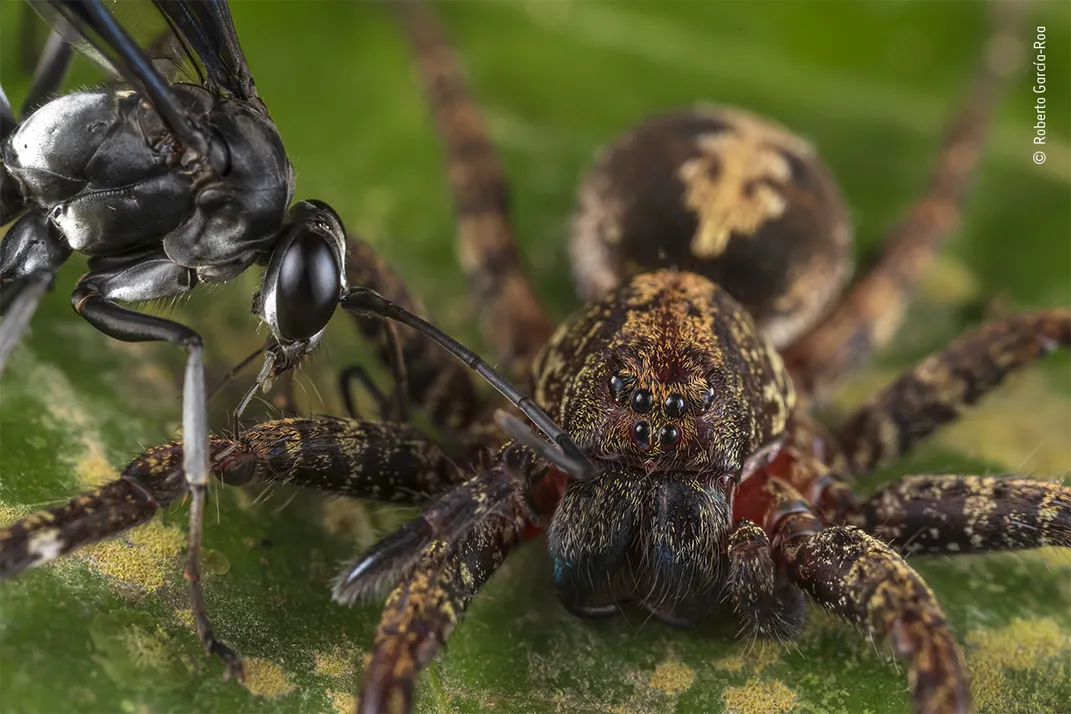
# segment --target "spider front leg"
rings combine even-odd
[[[418,673],[429,664],[452,633],[459,619],[477,593],[520,541],[524,523],[523,516],[496,514],[473,526],[466,535],[450,548],[438,540],[426,550],[413,573],[391,592],[374,639],[372,654],[364,671],[357,710],[359,714],[408,714],[412,709],[413,690]]]
[[[265,422],[245,430],[237,442],[219,435],[210,438],[211,472],[224,483],[239,486],[285,482],[338,495],[415,505],[463,480],[457,466],[429,439],[408,425],[322,417],[285,419]],[[122,472],[118,480],[76,497],[63,505],[34,514],[0,530],[0,577],[8,577],[147,522],[189,492],[183,469],[183,442],[174,441],[151,448],[133,460]]]
[[[886,388],[872,401],[858,411],[834,434],[854,473],[863,473],[892,462],[938,427],[957,418],[965,407],[974,403],[1012,372],[1033,362],[1060,347],[1071,347],[1071,310],[1062,308],[1034,312],[987,324],[961,337],[946,348],[923,361]]]
[[[357,714],[407,714],[411,711],[416,677],[444,645],[471,600],[534,526],[528,502],[524,496],[524,483],[537,479],[547,468],[524,448],[506,445],[490,467],[439,500],[415,520],[371,549],[336,582],[336,596],[351,602],[379,578],[364,566],[375,562],[384,542],[408,542],[412,568],[389,596],[363,676]],[[472,508],[450,509],[445,506],[460,499],[472,503]]]
[[[782,513],[773,540],[778,557],[792,581],[820,605],[875,634],[887,637],[895,653],[908,662],[908,677],[916,712],[920,714],[946,714],[972,711],[966,664],[944,615],[933,593],[918,574],[891,548],[858,528],[847,526],[824,527],[810,511],[792,505],[804,503],[801,496],[785,484],[778,485]]]

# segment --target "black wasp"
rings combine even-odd
[[[238,655],[215,639],[203,605],[198,566],[202,519],[209,469],[202,345],[198,334],[184,325],[119,305],[182,295],[201,283],[228,281],[255,264],[266,266],[263,285],[254,300],[253,313],[271,329],[259,378],[236,413],[257,388],[294,366],[316,346],[337,306],[360,317],[396,320],[420,332],[474,369],[534,423],[556,446],[537,438],[527,425],[503,415],[501,427],[542,456],[570,472],[588,478],[592,467],[575,443],[541,410],[474,353],[427,322],[366,287],[347,287],[345,274],[347,237],[338,215],[323,202],[301,201],[290,207],[295,178],[281,138],[256,90],[225,0],[154,0],[142,3],[162,28],[149,50],[143,49],[101,0],[50,0],[31,3],[54,28],[18,122],[0,90],[0,195],[0,224],[14,222],[0,245],[0,372],[60,266],[76,251],[89,256],[88,269],[71,294],[74,309],[100,331],[122,341],[164,341],[182,346],[188,353],[183,398],[183,468],[192,499],[186,572],[197,630],[206,647],[227,662],[230,673],[242,673]],[[124,86],[74,92],[46,102],[59,88],[71,58],[70,43],[120,77]],[[46,539],[34,544],[40,553],[61,545]],[[114,4],[126,16],[130,2]]]
[[[119,305],[179,296],[204,283],[228,281],[255,264],[266,266],[263,286],[254,301],[254,314],[271,329],[261,381],[292,367],[315,347],[345,290],[345,233],[339,218],[328,205],[311,200],[290,204],[294,191],[294,172],[277,129],[257,92],[225,0],[154,0],[143,4],[163,31],[150,52],[142,48],[101,0],[57,0],[32,4],[54,28],[19,120],[0,91],[2,138],[0,223],[16,220],[0,244],[0,373],[60,266],[76,251],[89,256],[88,270],[71,292],[72,307],[96,329],[122,341],[167,341],[183,347],[188,353],[183,394],[184,468],[192,494],[189,572],[199,632],[207,645],[237,667],[232,653],[214,640],[200,601],[196,558],[208,471],[206,410],[201,337],[185,325]],[[63,38],[119,75],[124,85],[75,92],[43,102],[58,90],[72,55]]]

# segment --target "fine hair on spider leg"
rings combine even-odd
[[[379,541],[340,573],[333,582],[334,599],[339,603],[351,604],[357,601],[373,599],[411,574],[412,570],[429,551],[451,546],[471,529],[472,525],[497,510],[514,491],[513,477],[505,473],[504,466],[498,465],[479,473],[445,494],[428,506],[413,520]]]

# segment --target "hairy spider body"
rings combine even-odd
[[[908,477],[866,497],[854,494],[852,479],[902,455],[1014,372],[1071,340],[1071,311],[1055,308],[987,323],[915,366],[835,429],[812,422],[806,409],[860,359],[892,338],[912,289],[958,216],[1001,77],[990,61],[950,126],[926,194],[887,235],[880,259],[843,296],[838,293],[850,269],[850,234],[837,188],[807,145],[771,123],[737,111],[689,110],[656,118],[613,142],[584,184],[573,224],[574,275],[588,302],[554,332],[520,266],[508,215],[506,179],[458,67],[432,16],[414,2],[393,3],[414,52],[447,153],[448,174],[458,213],[459,258],[478,304],[485,339],[532,389],[533,398],[577,445],[593,470],[522,434],[506,441],[509,420],[490,420],[468,373],[403,329],[392,352],[380,317],[396,317],[395,306],[371,293],[355,312],[365,333],[382,338],[387,362],[400,350],[410,378],[401,391],[456,440],[446,449],[408,424],[322,417],[270,421],[210,444],[214,475],[231,485],[289,482],[337,494],[424,505],[422,514],[363,553],[334,580],[334,599],[347,604],[391,588],[363,673],[359,713],[411,711],[417,673],[436,656],[473,598],[520,543],[545,533],[554,589],[567,610],[585,617],[610,615],[633,603],[669,625],[688,626],[729,615],[755,635],[785,640],[799,632],[807,598],[886,641],[906,663],[913,705],[918,712],[965,712],[973,709],[966,665],[940,604],[900,553],[963,553],[1071,545],[1071,488],[1015,477],[941,475]],[[0,530],[0,575],[10,575],[147,520],[185,493],[180,442],[147,449],[113,484]],[[364,256],[360,281],[401,306],[413,303],[401,283],[380,261]],[[486,363],[457,351],[478,374],[488,376]]]

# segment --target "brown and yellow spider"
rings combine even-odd
[[[917,711],[966,711],[972,706],[963,658],[933,594],[896,551],[950,553],[1071,545],[1071,489],[1026,479],[964,476],[922,476],[903,479],[864,499],[853,495],[852,479],[898,457],[1013,371],[1071,340],[1071,315],[1066,309],[1037,312],[983,325],[909,371],[831,433],[810,420],[806,410],[855,364],[892,338],[912,290],[959,214],[966,182],[973,170],[999,79],[986,63],[940,150],[929,191],[888,234],[880,260],[842,294],[849,272],[852,232],[837,187],[809,145],[773,123],[734,109],[698,109],[655,117],[614,143],[585,180],[572,226],[575,282],[590,302],[554,332],[520,266],[508,216],[505,178],[456,63],[431,18],[417,6],[400,7],[448,152],[451,183],[457,206],[461,260],[475,295],[485,339],[583,452],[591,467],[560,459],[545,445],[506,446],[467,370],[415,333],[399,332],[409,398],[454,439],[446,450],[407,424],[316,417],[265,422],[244,432],[239,441],[215,437],[216,473],[229,484],[287,481],[344,495],[430,504],[422,516],[363,554],[336,582],[336,598],[350,602],[385,585],[393,588],[363,676],[360,712],[409,710],[415,676],[447,639],[465,607],[518,543],[545,530],[555,589],[566,608],[582,616],[610,615],[633,605],[674,626],[733,615],[753,634],[788,640],[802,625],[805,595],[889,642],[906,661]],[[143,522],[184,494],[179,443],[147,449],[113,485],[0,531],[0,565],[6,575]],[[349,283],[371,287],[402,307],[413,304],[397,279],[361,242],[351,242]],[[366,318],[361,329],[379,338],[381,322]]]

